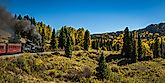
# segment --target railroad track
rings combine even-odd
[[[25,53],[21,53],[17,54],[13,54],[5,55],[1,55],[0,58],[13,57],[21,56]],[[37,54],[50,54],[54,52],[41,52],[37,53],[28,53],[32,55]]]

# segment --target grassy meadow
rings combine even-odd
[[[155,83],[155,82],[159,83],[163,83],[165,80],[165,60],[161,58],[154,59],[149,61],[143,61],[131,64],[124,65],[122,66],[118,66],[117,64],[119,60],[112,60],[111,62],[107,62],[107,63],[109,70],[110,76],[109,74],[109,79],[105,80],[98,80],[95,75],[96,73],[96,69],[98,62],[99,53],[95,50],[92,51],[75,51],[73,52],[73,56],[74,57],[70,58],[65,57],[63,53],[59,53],[57,52],[50,54],[37,55],[33,55],[26,53],[23,56],[13,57],[1,59],[0,68],[0,79],[2,83],[6,82],[9,83],[16,83],[20,82],[31,83],[67,83],[65,82],[72,83],[76,83],[74,82],[83,83],[134,83]],[[111,52],[106,51],[104,52],[106,56],[107,57],[108,57],[110,53],[112,53],[116,54],[116,52]]]

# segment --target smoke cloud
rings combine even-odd
[[[14,20],[11,14],[8,12],[2,7],[0,7],[0,37],[5,38],[10,36],[14,34],[15,31],[14,28],[10,28],[14,26],[14,22],[13,24]]]
[[[7,38],[13,36],[11,35],[15,35],[16,31],[17,32],[24,34],[26,36],[31,36],[29,37],[34,38],[38,40],[41,40],[41,36],[36,30],[35,26],[31,24],[31,23],[30,21],[25,19],[19,20],[15,19],[11,14],[12,13],[10,13],[6,10],[4,9],[6,8],[0,7],[0,39],[4,38],[7,39]]]

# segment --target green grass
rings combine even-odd
[[[136,63],[123,66],[117,66],[117,62],[115,61],[114,61],[107,63],[109,68],[110,68],[110,75],[109,79],[105,80],[97,80],[95,73],[96,73],[95,69],[97,66],[97,58],[99,55],[92,50],[92,51],[87,52],[81,51],[75,51],[72,58],[67,58],[64,56],[48,54],[50,55],[43,54],[45,55],[36,55],[24,54],[23,56],[0,59],[0,82],[7,82],[12,83],[25,82],[32,83],[30,82],[37,83],[44,83],[53,82],[58,83],[67,82],[71,82],[76,83],[74,82],[87,83],[102,83],[100,82],[114,83],[161,83],[165,82],[165,60],[160,58],[159,59],[155,59],[151,61],[146,61],[138,62]]]

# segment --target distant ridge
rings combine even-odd
[[[151,33],[159,33],[159,35],[165,36],[165,23],[160,23],[158,24],[152,24],[148,26],[145,28],[137,30],[139,32],[143,32],[147,31]]]
[[[165,36],[165,23],[161,23],[157,24],[153,24],[149,25],[145,28],[137,30],[133,30],[141,33],[142,32],[146,32],[147,31],[151,33],[159,33],[159,35],[164,36]],[[112,36],[117,36],[123,33],[123,31],[119,31],[115,32],[111,32],[107,33],[108,34]],[[100,34],[94,34],[90,35],[93,37],[91,38],[100,37],[102,34],[106,34],[105,33]]]

